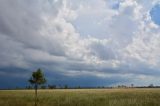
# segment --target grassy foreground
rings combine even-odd
[[[39,90],[38,95],[38,106],[160,106],[160,89],[78,89],[74,90]],[[34,91],[32,90],[1,90],[0,93],[0,106],[34,106]]]

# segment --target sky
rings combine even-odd
[[[77,86],[106,86],[129,85],[133,84],[138,86],[141,85],[150,85],[148,84],[160,85],[160,9],[160,0],[0,0],[0,84],[0,88],[7,88],[22,87],[29,85],[28,80],[33,72],[40,68],[43,70],[47,80],[47,84]]]

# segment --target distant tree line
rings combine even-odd
[[[39,89],[76,89],[87,88],[87,87],[83,87],[79,86],[71,87],[67,85],[63,85],[59,86],[58,85],[54,85],[48,84],[50,85],[45,85],[39,86]],[[33,89],[35,88],[31,85],[27,86],[26,85],[25,89]],[[88,87],[88,88],[89,88],[90,87]]]
[[[156,86],[152,84],[150,84],[147,86],[134,86],[132,83],[130,86],[122,85],[118,85],[113,87],[112,85],[111,87],[101,86],[90,87],[88,86],[89,87],[85,86],[79,86],[81,85],[77,86],[70,86],[66,84],[64,85],[57,85],[53,84],[49,84],[47,85],[42,85],[37,88],[42,89],[104,89],[119,88],[160,88],[160,86]],[[29,85],[25,87],[15,87],[14,89],[34,89],[34,86],[30,85]],[[7,88],[9,89],[13,89],[14,88]]]
[[[51,85],[53,84],[47,84],[49,85],[45,85],[39,86],[39,89],[104,89],[119,88],[160,88],[160,86],[155,86],[152,84],[147,85],[149,86],[134,86],[134,84],[129,85],[131,86],[122,85],[118,85],[114,87],[99,86],[95,87],[97,86],[93,87],[91,87],[87,86],[89,87],[79,86],[75,86],[73,87],[72,85],[72,87],[66,84],[64,85],[53,85],[55,84]],[[25,89],[34,89],[34,86],[33,88],[30,84],[29,86],[26,86]],[[22,89],[17,87],[16,87],[16,89]]]

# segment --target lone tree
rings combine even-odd
[[[29,81],[33,86],[34,84],[35,94],[35,106],[37,106],[37,95],[38,85],[40,85],[46,83],[46,78],[45,80],[44,74],[43,74],[41,69],[36,70],[38,71],[33,72],[31,78],[30,77]]]

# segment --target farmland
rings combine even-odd
[[[134,89],[129,88],[131,89],[70,89],[64,90],[66,89],[45,90],[39,90],[38,93],[38,106],[160,106],[160,89],[156,88],[152,89],[140,89],[132,88]],[[0,90],[0,106],[34,106],[34,90]]]

